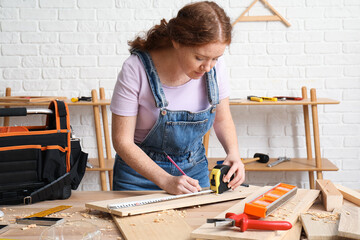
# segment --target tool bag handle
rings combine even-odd
[[[25,116],[27,115],[27,111],[26,108],[1,108],[0,111],[0,116],[4,117],[13,116]]]
[[[37,109],[17,108],[0,108],[0,117],[4,117],[19,116],[26,116],[29,114],[53,114],[53,111],[50,109]]]

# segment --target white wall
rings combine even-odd
[[[244,98],[248,95],[259,95],[263,96],[286,95],[301,96],[301,86],[317,89],[318,97],[332,98],[342,102],[338,105],[319,106],[321,154],[338,166],[339,172],[325,172],[324,177],[353,188],[359,188],[360,184],[360,11],[360,0],[269,0],[270,4],[292,24],[289,28],[280,22],[241,22],[235,25],[233,41],[226,53],[226,57],[232,89],[232,98]],[[129,54],[127,44],[138,32],[146,30],[163,18],[170,19],[187,1],[181,0],[32,0],[0,0],[0,96],[4,95],[5,87],[11,87],[14,95],[53,95],[70,97],[79,96],[90,96],[91,89],[106,88],[107,99],[111,97],[113,87],[122,64]],[[276,106],[258,107],[231,106],[238,134],[239,146],[243,157],[250,157],[256,152],[267,152],[271,156],[306,157],[302,108]],[[71,107],[71,123],[78,137],[82,138],[83,149],[93,157],[97,156],[91,108]],[[287,182],[308,188],[308,174],[299,172],[253,173],[247,173],[247,182],[260,185]],[[252,0],[220,0],[216,2],[223,6],[233,21],[251,4]],[[98,173],[87,173],[80,190],[100,189]],[[224,153],[212,132],[209,152],[211,157],[222,157]],[[270,13],[260,2],[250,11],[250,15],[262,15]],[[13,124],[20,124],[19,120],[12,120]]]

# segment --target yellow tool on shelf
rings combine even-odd
[[[247,96],[247,99],[251,101],[263,102],[262,101],[264,100],[262,98],[255,96]]]
[[[277,101],[277,98],[275,97],[260,97],[264,100],[269,101]]]
[[[251,101],[263,102],[264,101],[277,101],[277,98],[275,97],[261,97],[250,95],[251,96],[247,96],[247,99]]]

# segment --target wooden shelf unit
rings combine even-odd
[[[307,171],[309,175],[309,180],[310,188],[314,189],[315,185],[314,172],[317,172],[317,179],[323,179],[322,171],[337,171],[338,169],[332,162],[325,158],[321,158],[320,147],[319,125],[318,120],[318,114],[317,105],[338,104],[341,102],[326,98],[316,98],[316,89],[312,88],[310,91],[310,98],[307,97],[307,91],[306,87],[302,87],[302,96],[303,100],[297,101],[293,100],[279,101],[269,101],[257,102],[244,99],[230,99],[230,105],[258,106],[275,105],[299,105],[303,106],[306,146],[307,154],[307,158],[291,158],[291,161],[282,163],[273,167],[267,167],[266,164],[256,162],[244,164],[246,171]],[[311,111],[313,124],[313,137],[315,154],[315,158],[313,158],[311,142],[311,134],[309,114],[309,106],[311,107]],[[212,169],[218,160],[223,160],[223,158],[208,158],[209,162],[209,169]],[[205,136],[203,141],[207,153],[208,152],[209,136],[209,131]],[[277,159],[270,159],[269,163],[274,161]]]
[[[91,92],[92,97],[92,101],[86,102],[88,101],[73,102],[67,99],[63,101],[68,104],[69,107],[75,107],[92,106],[93,110],[94,122],[95,122],[94,127],[96,135],[98,158],[89,158],[89,162],[93,165],[93,168],[86,168],[87,171],[100,171],[101,189],[104,191],[109,190],[106,179],[106,173],[108,173],[109,182],[110,190],[112,189],[113,169],[114,159],[111,155],[111,144],[109,130],[109,124],[107,114],[107,106],[110,105],[110,100],[105,98],[105,93],[104,88],[100,88],[100,99],[98,99],[97,91],[94,88]],[[51,101],[45,101],[43,102],[0,102],[0,106],[6,107],[33,106],[48,106]],[[9,126],[9,117],[4,117],[4,126]],[[6,88],[6,96],[11,96],[11,88]],[[104,134],[106,156],[104,153],[104,149],[102,137],[102,134]],[[102,125],[101,127],[100,113],[102,118]]]
[[[299,105],[303,106],[307,158],[291,158],[291,161],[282,163],[276,166],[270,168],[264,164],[256,162],[244,164],[246,171],[307,171],[309,175],[309,180],[310,188],[313,189],[315,185],[314,172],[317,172],[317,179],[323,179],[322,171],[337,171],[338,169],[332,162],[325,158],[321,158],[320,149],[320,142],[317,105],[339,104],[339,101],[326,98],[321,98],[317,99],[315,89],[310,89],[310,98],[307,97],[307,91],[306,87],[302,87],[302,96],[303,100],[298,101],[290,100],[273,102],[269,101],[257,102],[244,99],[230,99],[230,105],[256,106],[273,105]],[[98,99],[96,90],[92,90],[92,102],[78,102],[74,103],[68,100],[64,101],[70,106],[92,106],[93,110],[95,125],[94,125],[97,143],[98,158],[90,158],[89,161],[95,168],[87,168],[87,171],[99,171],[100,175],[102,191],[108,190],[106,179],[106,172],[108,173],[110,184],[110,191],[112,188],[112,179],[114,159],[111,155],[111,143],[110,141],[107,114],[107,107],[111,101],[105,98],[104,89],[100,87],[100,99]],[[48,105],[49,102],[24,103],[14,102],[0,102],[0,106],[8,107],[13,106],[31,106]],[[309,105],[311,110],[313,125],[313,137],[315,154],[315,158],[313,158],[311,143],[311,134],[309,114]],[[206,151],[208,156],[208,150],[210,130],[204,137],[203,141]],[[208,158],[209,162],[209,169],[213,168],[218,160],[223,160],[223,158]],[[106,155],[105,157],[102,137],[102,131],[104,134]],[[6,96],[11,96],[11,90],[6,88]],[[101,128],[100,113],[101,112],[103,123]],[[9,119],[5,118],[4,125],[8,123]],[[270,159],[270,163],[276,160],[277,159]]]

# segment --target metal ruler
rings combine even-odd
[[[59,206],[45,210],[26,217],[24,218],[37,217],[43,217],[51,214],[57,212],[70,208],[72,206],[65,205],[61,205]]]
[[[115,204],[109,204],[108,203],[107,208],[112,210],[116,209],[132,207],[144,205],[154,203],[172,200],[175,199],[183,198],[188,197],[205,194],[215,192],[212,190],[203,190],[205,191],[200,191],[198,192],[185,194],[177,195],[173,195],[164,197],[149,199],[144,200],[127,202]]]

